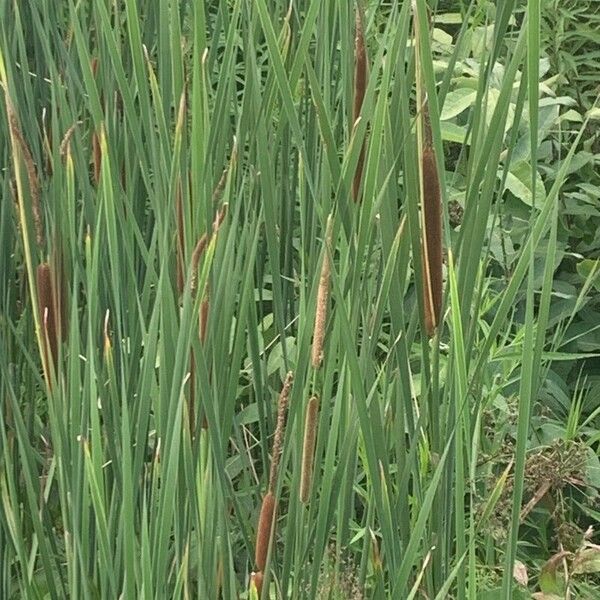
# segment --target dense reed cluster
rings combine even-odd
[[[541,3],[441,2],[406,0],[396,3],[283,1],[278,0],[191,2],[128,0],[124,2],[0,2],[0,140],[0,191],[9,200],[0,207],[0,365],[0,599],[238,598],[242,600],[451,599],[548,596],[550,584],[566,596],[586,598],[598,556],[597,535],[588,529],[598,495],[598,412],[589,400],[597,380],[585,368],[596,350],[596,329],[585,324],[597,301],[598,261],[568,247],[569,219],[577,220],[588,187],[573,185],[574,163],[592,179],[596,146],[579,142],[598,112],[595,105],[580,110],[561,92],[553,61],[540,60]],[[567,424],[553,422],[552,411],[568,412]],[[539,477],[563,461],[550,484]],[[554,273],[564,259],[569,275]]]

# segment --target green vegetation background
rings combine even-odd
[[[250,574],[262,568],[262,598],[591,599],[600,597],[599,499],[600,387],[600,107],[600,10],[594,0],[387,2],[104,0],[59,2],[0,0],[0,563],[0,599],[257,598]],[[420,204],[421,102],[427,95],[442,195],[445,252],[443,319],[433,339],[425,335]],[[306,406],[314,394],[319,404],[312,476],[305,497],[300,498]],[[355,11],[362,13],[369,78],[355,122]],[[266,564],[256,554],[258,516],[268,486],[278,500]],[[311,358],[319,284],[325,263],[330,269],[321,365]],[[279,393],[289,370],[295,376],[285,408],[279,401],[279,439],[276,434]],[[358,203],[350,191],[365,147]]]

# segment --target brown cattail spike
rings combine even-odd
[[[364,99],[367,83],[367,58],[365,44],[363,19],[361,9],[357,1],[355,20],[355,46],[354,50],[355,56],[354,85],[353,116],[353,127],[354,127],[360,115]],[[365,140],[361,147],[352,186],[352,196],[355,203],[360,200],[359,194],[364,164],[366,137],[365,133]]]
[[[422,124],[423,146],[425,148],[433,148],[433,138],[430,115],[429,110],[429,105],[426,97],[422,106]]]
[[[327,311],[329,296],[330,276],[331,272],[329,258],[329,253],[331,244],[332,220],[331,215],[328,219],[326,231],[325,249],[321,271],[317,296],[311,360],[313,368],[319,369],[321,365],[323,357],[323,349],[327,316]]]
[[[237,161],[237,139],[234,135],[230,159],[229,164],[225,167],[217,184],[213,192],[212,199],[214,204],[218,201],[225,187],[227,180],[228,175],[235,166]]]
[[[225,186],[227,180],[228,170],[227,166],[223,171],[219,180],[213,192],[212,197],[213,202],[217,202],[221,195]]]
[[[228,203],[224,203],[221,208],[218,210],[213,223],[213,234],[217,234],[227,214],[228,208]]]
[[[315,395],[310,398],[307,406],[305,420],[301,473],[300,492],[300,501],[306,504],[310,498],[313,468],[314,454],[317,430],[317,423],[319,403],[318,397]]]
[[[263,499],[258,523],[255,554],[255,562],[259,571],[264,571],[266,564],[269,546],[273,531],[273,519],[275,511],[275,498],[272,492],[269,490]]]
[[[79,121],[71,125],[64,135],[59,148],[59,152],[61,157],[65,157],[68,153],[70,149],[70,145],[71,139],[74,133],[76,128],[81,122]]]
[[[14,106],[7,93],[5,93],[5,97],[9,127],[12,135],[19,147],[27,173],[28,179],[31,202],[31,207],[35,230],[37,244],[40,249],[43,248],[45,242],[44,225],[40,202],[41,193],[40,186],[35,164],[30,150],[21,130]]]
[[[278,405],[277,420],[273,444],[271,466],[269,480],[269,490],[274,491],[278,472],[279,460],[281,452],[285,427],[285,422],[287,406],[289,396],[293,382],[293,374],[291,371],[287,373],[279,398]]]
[[[42,263],[37,268],[36,276],[38,300],[39,319],[43,334],[44,344],[42,351],[44,355],[44,362],[49,366],[51,357],[53,366],[57,365],[58,355],[58,342],[54,301],[52,274],[49,263]]]
[[[443,282],[442,272],[443,250],[441,204],[441,190],[437,163],[432,141],[432,136],[427,103],[426,100],[423,106],[423,147],[421,160],[422,164],[422,190],[423,194],[422,203],[424,240],[423,238],[424,296],[425,322],[427,334],[432,337],[440,321],[442,304]]]

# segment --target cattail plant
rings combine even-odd
[[[274,534],[274,522],[276,510],[276,503],[274,494],[278,473],[279,461],[283,443],[287,405],[293,382],[293,374],[290,370],[286,376],[278,401],[277,421],[272,449],[271,465],[267,492],[263,498],[258,522],[255,553],[255,562],[259,571],[264,571],[270,542]]]
[[[99,184],[101,171],[101,162],[102,158],[101,153],[101,149],[98,132],[95,130],[92,136],[92,153],[93,175],[93,181],[96,186]]]
[[[325,241],[325,250],[321,270],[317,298],[311,360],[312,365],[314,369],[319,369],[321,365],[323,357],[323,349],[327,315],[327,309],[329,297],[330,277],[331,273],[330,269],[329,254],[331,244],[332,222],[331,214],[327,221]]]
[[[227,214],[228,204],[224,203],[222,207],[217,212],[213,222],[211,234],[203,233],[192,252],[191,294],[195,297],[198,292],[198,271],[201,259],[210,243],[216,236]],[[205,344],[208,326],[208,318],[210,306],[209,291],[208,283],[203,291],[198,314],[198,333],[201,344]],[[180,195],[176,205],[178,224],[178,288],[181,295],[183,291],[183,267],[179,272],[179,264],[183,262],[184,235],[183,230],[183,209]],[[190,428],[193,436],[193,428],[195,421],[195,360],[192,352],[190,359],[190,380],[188,413],[190,422]],[[202,424],[203,429],[207,427],[206,417],[204,416]]]
[[[354,75],[353,121],[353,128],[359,119],[364,99],[367,83],[367,57],[365,43],[363,18],[361,8],[357,0],[355,18]],[[365,138],[362,142],[352,186],[352,196],[354,201],[357,202],[361,199],[359,195],[364,165],[366,138],[366,133]]]
[[[421,162],[421,184],[423,290],[424,318],[426,334],[433,337],[440,322],[441,317],[443,286],[442,266],[443,258],[443,249],[440,181],[433,140],[427,93],[422,93],[422,80],[420,50],[420,41],[422,33],[416,14],[416,6],[413,1],[415,44],[415,54],[417,85],[417,96],[420,100]]]
[[[60,318],[59,311],[64,309],[62,298],[64,294],[62,288],[62,262],[53,261],[53,263],[45,261],[38,265],[35,273],[38,314],[38,324],[41,334],[38,339],[43,366],[49,387],[52,385],[51,371],[55,368],[58,362],[58,352],[60,337],[66,336],[66,329],[63,330],[64,320]],[[44,221],[40,202],[41,190],[37,171],[32,154],[20,128],[17,115],[9,95],[5,92],[5,100],[9,127],[13,146],[18,147],[26,169],[29,188],[29,203],[35,231],[35,239],[39,252],[43,251],[46,244]],[[19,214],[24,242],[28,243],[26,210],[27,206],[21,189],[18,189]],[[28,258],[28,268],[33,276],[33,266]],[[35,290],[31,290],[32,296]]]
[[[44,355],[44,364],[49,365],[56,365],[58,360],[58,335],[56,314],[54,297],[52,271],[49,263],[45,262],[38,265],[36,273],[37,293],[39,316],[40,324],[42,328],[43,336],[43,346],[42,351]]]
[[[289,396],[293,382],[293,374],[291,371],[287,373],[279,398],[278,405],[277,420],[272,450],[272,455],[269,479],[269,490],[274,491],[278,473],[279,461],[282,448],[285,428],[285,422],[287,407]]]
[[[40,201],[41,194],[39,181],[35,164],[30,150],[21,130],[15,110],[11,100],[7,94],[5,94],[6,105],[9,127],[14,140],[18,145],[21,152],[27,173],[29,187],[31,210],[35,231],[36,242],[39,249],[42,249],[45,243],[44,225]],[[20,225],[25,228],[25,222]]]
[[[255,552],[255,563],[259,571],[263,571],[266,565],[266,561],[270,542],[273,532],[273,523],[275,512],[275,508],[276,504],[273,492],[270,489],[263,498],[259,518],[257,532]]]
[[[207,235],[203,234],[198,241],[192,253],[192,264],[191,287],[192,295],[195,296],[197,289],[197,282],[199,262],[207,247],[209,240]],[[193,352],[190,357],[190,383],[188,405],[188,412],[190,435],[194,437],[196,415],[195,417],[195,361]],[[204,342],[204,331],[205,323],[202,322],[202,303],[199,318],[199,336],[202,342]],[[183,282],[180,289],[183,291]]]
[[[70,143],[75,130],[80,123],[81,125],[81,121],[77,121],[70,126],[65,133],[61,141],[59,148],[59,153],[61,157],[66,157],[70,150]]]
[[[210,290],[207,284],[199,309],[199,333],[200,341],[205,344],[208,322],[208,317],[210,305]],[[212,238],[205,238],[205,244],[202,253],[203,253],[210,239],[215,238],[227,214],[228,204],[224,203],[221,209],[217,211],[212,227]],[[197,258],[194,268],[194,276],[197,276]],[[193,278],[193,284],[195,281]]]
[[[300,501],[306,504],[310,498],[313,468],[314,454],[317,430],[317,422],[318,416],[319,400],[317,395],[313,395],[309,401],[306,409],[301,471],[300,494]]]
[[[213,235],[217,235],[218,232],[224,220],[227,215],[228,209],[228,204],[226,201],[222,206],[217,212],[215,218],[213,222]],[[218,192],[215,190],[215,194]]]
[[[423,146],[421,158],[422,174],[423,249],[425,326],[428,335],[432,337],[440,321],[442,305],[443,282],[442,271],[443,252],[441,202],[441,193],[438,169],[432,141],[431,127],[427,103],[425,99],[422,110]]]

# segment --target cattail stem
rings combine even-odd
[[[367,58],[365,45],[364,28],[361,9],[357,2],[355,17],[355,39],[354,56],[355,60],[354,81],[353,118],[353,127],[354,127],[360,115],[364,99],[367,83]],[[357,202],[361,199],[359,195],[364,165],[366,138],[366,133],[365,138],[362,142],[352,186],[352,196],[354,201]]]
[[[175,204],[176,213],[177,229],[176,265],[177,271],[177,287],[180,297],[183,293],[184,289],[185,236],[183,207],[181,178],[177,183],[177,188]]]
[[[199,318],[199,334],[201,343],[204,344],[206,340],[206,335],[207,331],[209,308],[210,307],[208,295],[207,293],[200,305]]]
[[[309,400],[306,411],[303,444],[300,490],[300,501],[307,504],[310,498],[313,469],[314,454],[317,430],[317,423],[319,403],[318,396],[314,395]]]
[[[273,522],[275,511],[275,498],[272,491],[269,490],[263,498],[258,524],[255,553],[255,562],[257,567],[261,573],[265,569],[269,546],[273,533],[274,526]]]
[[[250,589],[252,590],[252,587],[254,587],[257,597],[260,598],[261,596],[262,589],[264,576],[262,571],[261,571],[251,573]]]
[[[61,245],[59,236],[55,236],[54,243],[54,250],[52,258],[51,270],[52,274],[52,287],[54,294],[54,301],[56,325],[62,342],[66,342],[68,337],[68,320],[69,316],[67,303],[68,295],[68,291],[66,283],[64,254],[61,251]]]
[[[319,369],[323,359],[323,349],[326,325],[331,271],[330,269],[329,254],[331,239],[332,219],[330,215],[327,222],[325,248],[317,295],[315,319],[312,349],[311,362],[314,369]]]

